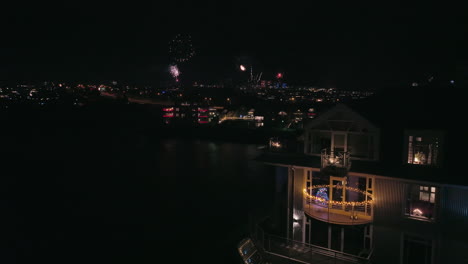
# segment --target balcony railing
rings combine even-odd
[[[373,195],[370,193],[359,189],[346,186],[328,185],[313,185],[310,190],[304,189],[304,212],[311,217],[318,220],[336,224],[351,225],[365,224],[373,221]],[[335,200],[329,200],[327,196],[312,195],[318,188],[323,189],[327,189],[329,193],[331,188],[345,188],[347,193],[351,194],[353,196],[341,201]],[[362,198],[357,199],[358,195]]]
[[[278,261],[278,263],[286,262],[320,264],[330,263],[357,264],[370,264],[373,252],[373,248],[368,250],[364,250],[358,255],[338,251],[322,247],[269,234],[259,228],[256,232],[254,242],[255,240],[257,246],[265,253],[267,262],[274,263],[273,259],[281,260],[283,257],[282,261]]]
[[[372,211],[372,204],[356,205],[329,205],[319,201],[315,200],[307,199],[304,208],[304,212],[311,217],[321,221],[327,222],[335,224],[348,225],[357,225],[369,223],[373,222]]]
[[[342,151],[336,152],[332,150],[327,149],[323,149],[321,153],[321,165],[322,169],[324,168],[331,167],[342,168],[348,170],[350,169],[351,163],[350,158],[350,154],[351,153]]]

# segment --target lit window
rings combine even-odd
[[[439,137],[423,136],[414,136],[410,135],[408,138],[408,157],[407,164],[430,165],[438,165],[438,157],[440,145],[440,141]]]
[[[408,197],[406,207],[406,215],[413,217],[424,219],[433,220],[435,216],[434,215],[434,210],[436,199],[436,187],[417,185],[411,185],[409,189]]]

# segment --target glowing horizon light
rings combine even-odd
[[[246,69],[244,65],[240,65],[240,70],[242,71],[246,71]]]

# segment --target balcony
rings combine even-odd
[[[323,149],[321,153],[321,168],[333,167],[340,168],[344,168],[348,170],[350,169],[351,163],[350,158],[350,154],[351,153],[342,151],[336,152],[332,151],[328,149]]]
[[[285,238],[266,233],[263,229],[257,228],[254,241],[265,257],[263,263],[291,263],[332,264],[370,264],[373,253],[373,248],[369,249],[363,250],[358,254],[338,251],[303,242]],[[254,264],[256,262],[248,262]]]
[[[330,223],[344,225],[358,225],[370,223],[373,221],[373,203],[372,194],[358,189],[345,186],[346,191],[349,192],[360,193],[361,200],[357,200],[358,195],[354,195],[353,197],[346,200],[339,201],[335,200],[328,200],[328,197],[319,195],[318,194],[312,195],[310,191],[304,189],[304,195],[305,199],[304,204],[304,212],[309,216],[318,220]],[[329,184],[328,185],[312,186],[312,190],[330,188]],[[344,188],[332,184],[331,188]]]
[[[328,149],[323,149],[321,153],[321,166],[322,172],[328,175],[333,175],[342,177],[346,176],[351,166],[350,153],[342,151],[338,152],[332,151]]]
[[[285,136],[271,137],[269,140],[267,150],[269,152],[278,153],[276,152],[285,153],[296,153],[298,149],[298,143],[294,136],[288,135],[283,135]]]
[[[278,138],[276,137],[272,137],[271,139],[270,137],[268,148],[269,146],[269,150],[273,152],[277,152],[281,151],[285,148],[285,144]]]

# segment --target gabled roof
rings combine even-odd
[[[317,129],[321,130],[342,131],[352,131],[356,132],[371,131],[378,131],[378,127],[372,123],[363,116],[359,114],[349,107],[345,105],[340,103],[330,109],[326,112],[321,115],[317,118],[305,124],[304,129]]]

